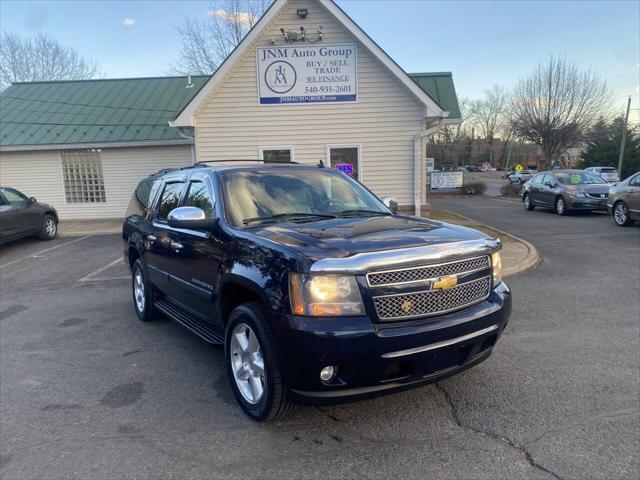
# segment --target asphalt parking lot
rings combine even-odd
[[[618,228],[602,214],[562,217],[540,210],[526,213],[519,203],[487,198],[473,199],[446,197],[434,201],[436,208],[447,208],[534,242],[545,259],[537,268],[507,280],[514,293],[513,317],[493,356],[478,367],[438,384],[374,400],[335,407],[301,408],[287,421],[256,425],[236,405],[225,374],[222,353],[170,321],[145,324],[137,320],[132,305],[127,271],[122,262],[119,236],[65,238],[46,243],[29,240],[0,247],[0,477],[10,479],[35,478],[391,478],[637,478],[640,468],[640,227]]]

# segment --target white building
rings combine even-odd
[[[212,77],[195,77],[190,85],[185,78],[106,80],[11,85],[0,97],[0,184],[12,186],[55,205],[62,218],[122,217],[135,184],[147,174],[197,161],[245,159],[274,159],[304,163],[324,163],[349,172],[379,195],[394,195],[404,211],[420,213],[426,202],[425,162],[427,137],[446,124],[459,121],[459,109],[450,73],[408,75],[331,0],[277,0]]]

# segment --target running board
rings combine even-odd
[[[219,345],[224,344],[224,335],[220,329],[202,320],[166,298],[162,298],[154,302],[155,308],[162,313],[193,332],[207,342],[212,344]]]

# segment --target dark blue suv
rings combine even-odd
[[[134,308],[140,320],[149,321],[162,312],[211,343],[224,345],[230,384],[240,405],[253,420],[269,420],[287,413],[295,403],[311,404],[344,402],[427,384],[472,367],[487,358],[506,325],[511,309],[510,291],[501,278],[500,241],[475,230],[395,213],[357,181],[334,169],[288,164],[268,164],[252,161],[202,164],[160,173],[143,181],[134,195],[123,227],[124,253],[132,274]]]

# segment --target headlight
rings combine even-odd
[[[568,191],[567,192],[568,194],[573,197],[580,198],[585,198],[586,196],[586,194],[582,192]]]
[[[365,313],[359,289],[355,277],[350,276],[298,274],[294,273],[290,275],[290,295],[292,310],[295,315],[321,316],[359,315]]]
[[[502,280],[502,272],[501,255],[499,251],[498,251],[491,254],[492,269],[493,287],[497,286]]]

